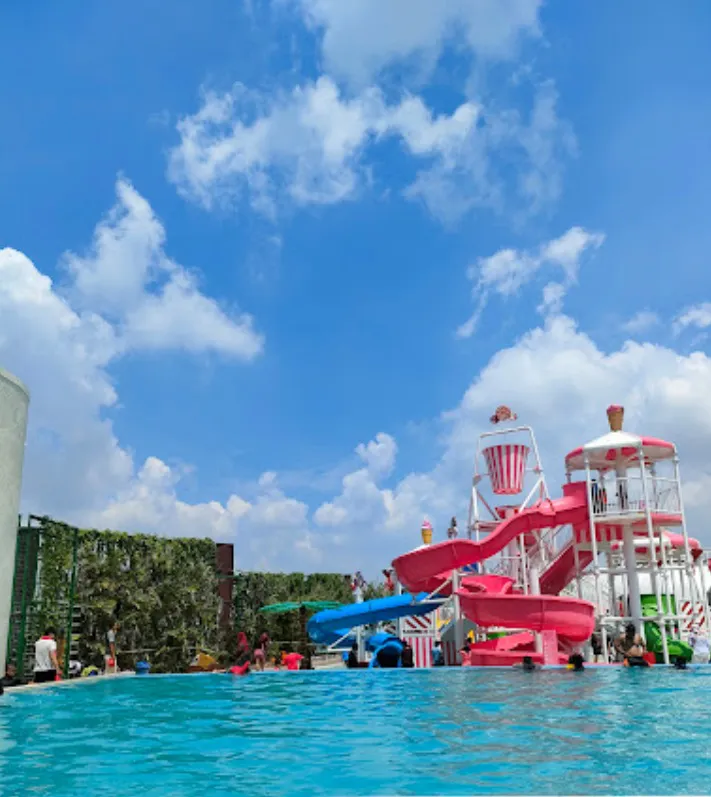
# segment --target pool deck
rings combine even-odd
[[[36,683],[32,682],[12,687],[5,687],[5,694],[26,691],[43,689],[49,687],[66,686],[81,683],[100,682],[109,679],[121,678],[135,675],[135,671],[123,671],[117,673],[93,676],[65,679],[43,683]]]

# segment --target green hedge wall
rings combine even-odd
[[[27,536],[25,550],[36,550],[38,535],[41,560],[33,587],[34,600],[28,605],[26,641],[28,650],[46,625],[53,625],[61,632],[66,628],[69,609],[73,603],[75,650],[84,665],[103,666],[106,634],[114,618],[121,624],[118,641],[120,667],[128,668],[145,655],[156,672],[184,672],[196,648],[208,650],[224,664],[234,661],[237,631],[243,630],[251,643],[265,630],[275,642],[302,642],[299,612],[281,615],[261,614],[258,608],[271,603],[305,600],[329,600],[348,603],[353,600],[347,576],[334,573],[321,574],[238,572],[233,578],[234,627],[221,630],[218,620],[219,605],[215,542],[204,539],[177,539],[116,532],[79,529],[49,518],[41,518],[39,527],[21,529]],[[72,565],[75,544],[77,557],[76,579],[73,600],[71,594]],[[370,585],[366,590],[365,599],[382,595],[381,585]],[[18,572],[23,570],[18,547]]]
[[[44,517],[39,528],[24,531],[40,534],[40,562],[34,587],[34,600],[28,611],[27,645],[31,645],[39,632],[48,625],[54,625],[61,634],[66,629],[69,609],[74,604],[74,633],[79,661],[103,667],[103,656],[106,650],[106,633],[115,618],[120,623],[119,644],[119,666],[128,667],[147,655],[155,672],[180,671],[186,668],[194,649],[200,647],[220,653],[227,643],[218,626],[219,599],[217,593],[216,546],[213,541],[201,539],[172,539],[115,532],[78,529]],[[73,600],[71,594],[72,565],[75,539],[77,543],[76,583]]]

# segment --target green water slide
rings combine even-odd
[[[661,630],[657,623],[648,620],[645,624],[645,637],[648,650],[656,655],[657,662],[663,663],[663,651]],[[670,660],[680,657],[690,662],[693,655],[693,649],[685,642],[671,638],[672,629],[671,623],[667,623],[667,643]],[[643,617],[656,615],[658,612],[656,595],[642,595],[641,600]],[[670,598],[671,610],[667,605],[667,597],[662,595],[662,603],[665,613],[676,615],[676,604],[674,596]]]

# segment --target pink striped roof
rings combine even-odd
[[[588,444],[578,447],[566,455],[565,460],[568,470],[577,470],[585,468],[584,453],[589,458],[590,468],[604,470],[614,467],[614,463],[618,456],[629,462],[637,462],[639,458],[639,445],[641,445],[644,459],[647,463],[672,458],[676,450],[674,444],[657,438],[649,437],[642,437],[636,438],[621,432],[612,432],[599,439],[601,444],[597,446]],[[634,446],[628,443],[633,439],[638,442]],[[615,439],[619,435],[619,444]]]

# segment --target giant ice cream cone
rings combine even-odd
[[[432,539],[433,529],[429,519],[424,519],[421,529],[423,544],[428,545],[432,544]]]
[[[607,409],[607,413],[610,430],[614,432],[618,432],[622,430],[624,415],[624,407],[620,405],[610,405]]]

